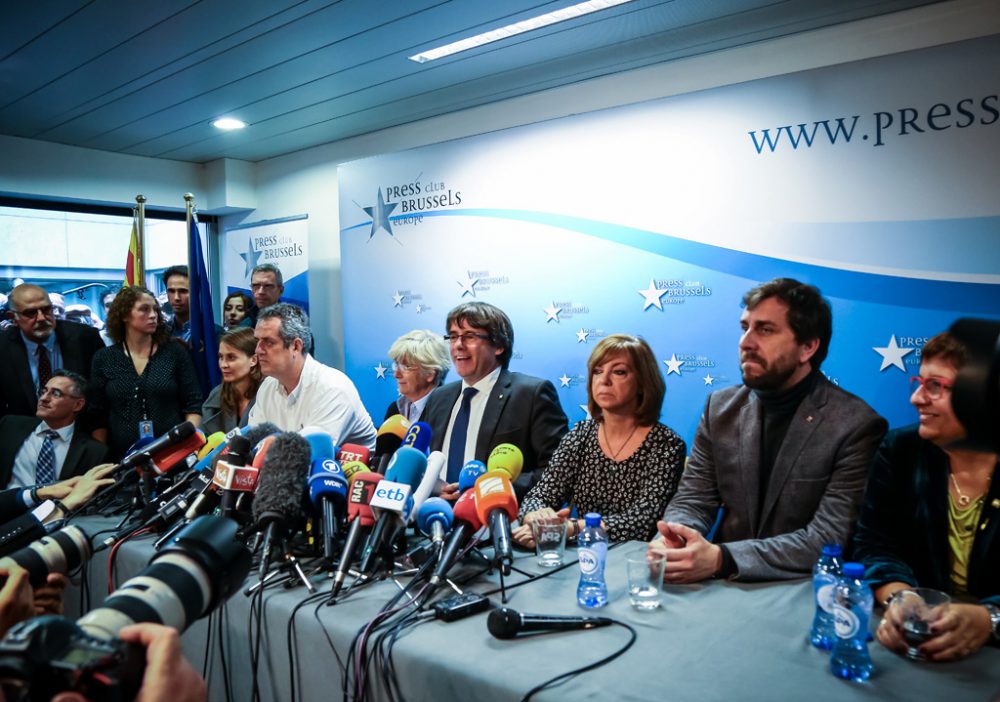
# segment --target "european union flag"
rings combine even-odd
[[[196,216],[192,214],[190,225],[188,248],[190,304],[190,333],[191,355],[197,376],[203,392],[206,396],[222,380],[217,360],[217,346],[211,289],[207,274]]]

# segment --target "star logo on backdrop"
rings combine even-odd
[[[391,213],[398,205],[398,203],[385,203],[381,188],[378,189],[377,206],[361,208],[372,218],[372,226],[369,237],[369,241],[379,229],[384,229],[391,237],[393,234],[389,217]]]
[[[578,343],[582,343],[587,341],[587,339],[589,332],[588,332],[581,328],[576,334],[577,339]]]
[[[401,307],[404,297],[398,290],[392,296],[394,303],[394,307]]]
[[[714,382],[717,379],[708,373],[703,379],[705,386],[713,386]]]
[[[388,368],[383,365],[380,360],[378,365],[374,367],[376,374],[376,379],[385,379],[385,375]]]
[[[543,309],[547,316],[546,323],[553,320],[558,323],[560,321],[558,316],[561,311],[561,308],[555,306],[553,301],[550,307]]]
[[[904,357],[916,349],[912,347],[902,347],[898,346],[896,336],[892,335],[887,347],[873,347],[873,350],[882,356],[881,365],[879,371],[883,371],[890,366],[894,366],[905,373],[906,370],[903,361]]]
[[[257,264],[260,257],[262,256],[263,252],[258,251],[254,248],[252,236],[248,240],[248,249],[246,253],[240,253],[239,255],[244,261],[246,265],[244,277],[249,280],[253,269]]]
[[[668,289],[661,289],[657,288],[653,279],[650,279],[649,288],[645,290],[638,290],[637,292],[644,297],[643,311],[652,305],[661,310],[663,309],[661,299]]]
[[[588,420],[592,418],[588,408],[586,404],[582,404],[577,406],[583,411],[586,416]]]
[[[420,304],[416,304],[418,305],[415,305],[415,311],[417,314],[421,314],[424,310],[424,306]]]
[[[667,377],[673,372],[681,376],[680,368],[685,362],[676,358],[676,354],[672,354],[671,359],[662,361],[667,365]]]
[[[463,297],[467,294],[474,298],[476,297],[475,286],[479,279],[473,277],[467,273],[467,276],[465,281],[460,280],[456,281],[462,288],[462,295],[459,297]]]
[[[572,378],[564,373],[563,375],[558,378],[560,381],[562,387],[570,387],[570,383]]]

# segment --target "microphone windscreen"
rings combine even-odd
[[[207,455],[217,447],[225,442],[225,434],[222,432],[214,432],[207,437],[204,446],[198,451],[198,462],[202,461]]]
[[[270,448],[278,434],[272,434],[264,437],[255,447],[252,463],[255,467],[260,468],[263,466]]]
[[[483,521],[480,519],[476,509],[475,494],[474,490],[470,490],[460,496],[456,502],[453,509],[454,521],[463,521],[470,525],[475,532],[482,527]]]
[[[286,432],[278,434],[271,445],[261,468],[253,505],[253,515],[255,523],[259,524],[264,521],[281,519],[287,525],[305,517],[302,501],[306,477],[311,464],[309,442],[297,433]]]
[[[396,415],[392,416],[383,423],[378,430],[376,438],[375,454],[379,456],[393,453],[400,447],[405,436],[409,428],[409,422],[401,415]]]
[[[427,466],[427,457],[418,450],[411,447],[401,447],[394,454],[386,470],[385,480],[410,485],[411,488],[416,488],[424,474]]]
[[[334,444],[333,438],[330,434],[319,429],[308,427],[299,432],[308,442],[310,446],[310,454],[313,461],[318,460],[331,459],[335,457],[337,452],[337,448]]]
[[[511,481],[516,480],[520,474],[523,467],[523,455],[520,449],[512,444],[504,443],[496,446],[488,456],[487,465],[487,471],[501,471],[505,472]]]
[[[205,445],[205,438],[203,433],[197,431],[179,442],[152,455],[152,466],[155,472],[160,475],[168,472],[182,463],[192,454],[198,451]]]
[[[234,465],[247,465],[251,460],[252,445],[248,439],[244,436],[237,434],[230,439],[226,456],[226,460]]]
[[[341,463],[342,470],[345,476],[348,480],[352,479],[354,475],[360,472],[369,472],[370,470],[366,463],[356,460]]]
[[[438,522],[443,524],[445,534],[450,530],[453,522],[453,510],[450,504],[445,499],[434,497],[430,497],[421,506],[417,514],[417,526],[423,534],[430,535],[431,523]]]
[[[410,446],[420,451],[426,455],[429,453],[432,435],[432,431],[430,425],[424,422],[414,422],[409,428],[402,442],[402,446]]]
[[[460,471],[458,483],[460,493],[465,491],[473,487],[477,479],[487,471],[486,465],[482,462],[477,460],[469,460]]]
[[[349,462],[360,462],[367,465],[370,457],[370,450],[365,446],[349,443],[341,445],[339,450],[336,455],[336,459],[343,465]]]
[[[477,514],[481,522],[486,523],[490,513],[497,509],[503,510],[512,521],[517,518],[518,508],[516,496],[512,486],[506,475],[501,473],[487,472],[476,481],[473,493],[475,497],[475,502]]]
[[[308,482],[309,496],[311,502],[318,507],[324,498],[340,503],[347,499],[348,482],[343,473],[339,464],[331,458],[313,460]]]
[[[374,524],[374,515],[370,506],[376,487],[383,477],[372,471],[356,473],[350,483],[348,499],[348,518],[352,521],[357,518],[361,518],[363,526],[370,526]]]
[[[276,425],[270,422],[262,422],[255,425],[245,427],[239,430],[239,434],[246,437],[252,446],[256,446],[264,437],[274,434],[280,433],[281,429]]]

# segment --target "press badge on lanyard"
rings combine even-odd
[[[141,404],[143,419],[139,421],[138,426],[139,435],[140,439],[150,439],[154,438],[153,429],[153,422],[148,419],[147,405],[145,395],[137,383],[135,390],[135,395]]]

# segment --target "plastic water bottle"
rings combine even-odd
[[[836,637],[833,610],[833,599],[834,589],[842,575],[841,550],[840,544],[829,544],[823,546],[821,555],[813,569],[813,581],[816,609],[810,633],[810,640],[813,646],[826,650],[832,649]]]
[[[601,525],[601,515],[588,512],[585,516],[585,527],[578,537],[578,558],[581,574],[577,592],[577,600],[580,605],[590,608],[598,608],[607,605],[608,593],[605,578],[605,568],[608,546],[607,536]]]
[[[831,671],[838,677],[859,682],[867,680],[871,674],[873,666],[867,647],[867,636],[873,605],[873,594],[863,579],[865,567],[859,563],[846,563],[843,567],[843,576],[834,590],[834,608],[836,638],[831,655]]]

